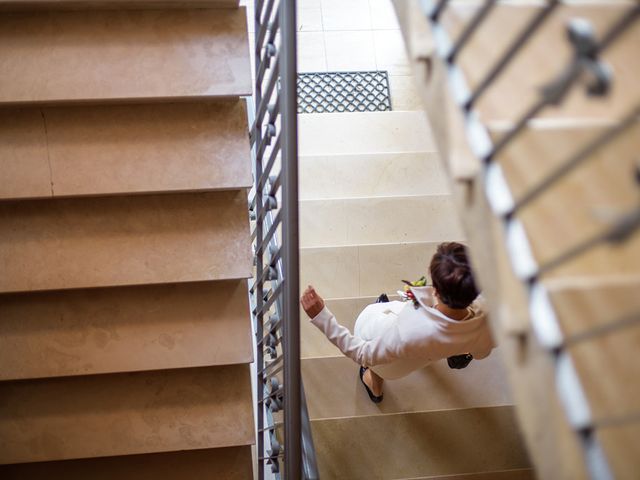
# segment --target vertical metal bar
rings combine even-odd
[[[264,317],[263,308],[263,282],[259,279],[263,278],[263,252],[259,250],[256,254],[256,277],[257,281],[256,290],[256,341],[263,338],[263,323]],[[256,155],[255,160],[256,164],[254,175],[256,203],[255,207],[256,217],[256,246],[262,242],[263,234],[263,221],[258,218],[263,208],[263,196],[262,187],[258,182],[262,175],[262,158]],[[256,454],[258,458],[264,456],[264,405],[256,402],[256,420],[258,433],[257,437]],[[260,22],[263,0],[256,0],[255,4],[254,19],[255,32],[260,32]],[[260,46],[257,34],[254,40],[255,64],[255,73],[260,70],[261,57]],[[257,373],[256,378],[256,398],[262,398],[264,391],[263,374]],[[263,369],[264,359],[263,345],[258,345],[256,349],[256,360],[257,370]],[[256,112],[262,101],[261,85],[256,81],[254,95]],[[255,142],[254,146],[257,155],[258,146],[262,143],[262,132],[259,125],[255,131]],[[257,476],[259,480],[264,479],[264,461],[258,459]]]
[[[299,270],[298,191],[297,100],[296,31],[296,0],[280,0],[281,48],[282,61],[281,65],[282,131],[282,164],[284,171],[284,180],[282,196],[284,214],[283,237],[284,277],[285,286],[284,299],[284,379],[285,391],[284,402],[285,432],[285,479],[290,480],[302,478],[301,431],[300,359],[300,336],[298,300],[299,296]]]
[[[486,0],[484,5],[482,7],[471,20],[459,37],[456,41],[454,46],[451,51],[447,55],[447,62],[452,63],[480,25],[493,8],[495,5],[497,0]]]
[[[613,43],[635,22],[638,16],[640,16],[640,5],[631,8],[627,13],[622,14],[614,26],[605,34],[600,43],[598,51],[600,53],[608,48]]]
[[[546,6],[536,14],[529,24],[525,27],[496,64],[492,68],[475,89],[470,97],[465,103],[464,108],[469,111],[473,105],[484,92],[495,80],[502,72],[511,61],[516,54],[523,48],[527,41],[544,22],[553,11],[560,3],[560,0],[550,0]]]
[[[315,456],[315,448],[311,431],[309,413],[308,413],[306,397],[303,383],[301,379],[301,415],[302,421],[301,428],[303,464],[304,480],[319,480],[319,473],[317,469],[317,464]]]
[[[438,2],[429,13],[429,16],[432,21],[437,21],[449,2],[449,0],[439,0]]]

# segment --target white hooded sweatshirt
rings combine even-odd
[[[383,378],[390,379],[400,378],[433,362],[455,355],[469,353],[476,359],[486,358],[495,346],[485,313],[483,313],[480,296],[468,309],[470,314],[463,320],[455,320],[448,317],[435,308],[435,301],[431,287],[412,287],[411,289],[419,305],[414,306],[413,302],[402,302],[398,301],[373,304],[366,307],[358,317],[353,336],[347,328],[339,324],[333,315],[326,306],[311,322],[323,332],[331,342],[347,356],[360,365],[371,367],[374,372]]]

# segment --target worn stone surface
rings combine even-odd
[[[252,360],[251,338],[246,280],[234,280],[149,286],[61,291],[2,295],[0,299],[0,380],[22,379],[103,373],[248,363]]]
[[[530,464],[520,438],[517,424],[512,407],[488,408],[423,412],[397,415],[382,415],[313,421],[312,425],[321,478],[332,479],[344,478],[355,479],[381,479],[453,474],[461,472],[484,472],[498,470],[528,468]]]
[[[0,62],[3,74],[0,78],[0,103],[50,103],[63,102],[159,100],[249,95],[251,91],[248,38],[245,7],[237,9],[147,10],[111,10],[7,13],[0,18]]]
[[[0,185],[0,198],[9,199],[90,195],[122,194],[230,189],[251,186],[251,178],[246,110],[243,100],[210,102],[39,108],[8,108],[0,111],[0,123],[4,128],[0,130],[0,165],[4,168]]]
[[[0,466],[0,476],[6,480],[22,480],[26,478],[33,480],[85,480],[89,478],[96,480],[111,480],[115,478],[123,480],[154,480],[160,478],[168,480],[192,480],[211,478],[213,471],[217,477],[227,480],[252,480],[252,462],[250,446],[223,448],[135,455],[51,462],[41,462]]]
[[[35,381],[6,382],[0,383],[0,446],[0,463],[15,463],[202,449],[253,444],[254,438],[250,379],[248,365],[174,370],[52,379]]]
[[[168,195],[22,201],[0,203],[0,291],[7,292],[198,281],[246,278],[252,274],[249,242],[246,191]]]

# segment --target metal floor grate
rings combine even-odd
[[[381,111],[388,111],[392,109],[391,104],[388,71],[363,71],[361,72],[325,72],[299,73],[297,86],[298,100],[298,113],[366,112]]]

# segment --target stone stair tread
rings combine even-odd
[[[638,459],[640,456],[640,442],[637,441],[640,437],[640,423],[636,420],[625,424],[596,429],[594,433],[596,441],[600,443],[608,461],[610,469],[614,478],[622,480],[632,480],[637,478],[638,472]]]
[[[44,292],[24,294],[9,294],[0,296],[0,381],[22,379],[209,366],[248,363],[252,361],[251,336],[245,280],[226,281]]]
[[[532,120],[526,129],[505,148],[498,158],[500,165],[515,199],[521,198],[529,189],[535,187],[555,170],[565,164],[584,147],[616,125],[618,121],[605,121],[574,119],[567,120],[547,119]],[[589,182],[590,187],[597,187],[612,196],[627,196],[634,193],[632,182],[624,182],[633,178],[633,164],[629,165],[629,158],[633,158],[637,151],[640,134],[640,122],[636,122],[604,147],[596,151],[586,159],[571,173],[569,178],[577,176],[581,182]],[[488,125],[489,132],[494,141],[499,139],[511,127],[496,122]]]
[[[637,418],[640,414],[640,405],[637,398],[637,392],[640,387],[640,363],[636,358],[637,353],[640,342],[640,321],[634,324],[619,330],[604,334],[570,345],[567,350],[573,361],[574,366],[587,399],[591,416],[594,422],[600,423],[608,420],[617,421],[624,418]]]
[[[32,381],[0,382],[0,397],[3,403],[3,414],[0,418],[0,438],[11,439],[0,452],[0,464],[100,457],[249,445],[254,441],[252,406],[249,369],[248,365],[231,366],[61,378]]]
[[[617,322],[637,316],[640,311],[640,298],[637,294],[640,289],[640,275],[616,275],[609,277],[591,277],[561,279],[544,282],[555,311],[560,328],[564,336],[569,337],[585,334],[610,327]]]
[[[535,480],[536,476],[533,469],[514,469],[510,470],[506,470],[474,473],[446,475],[442,476],[416,477],[396,480]]]
[[[247,278],[251,275],[251,258],[249,242],[246,191],[238,191],[168,195],[154,195],[73,199],[36,200],[0,203],[0,263],[4,267],[0,277],[0,292],[12,292],[168,283]]]
[[[520,211],[516,216],[524,225],[536,260],[540,263],[545,263],[585,240],[599,234],[610,227],[616,218],[634,210],[638,203],[638,190],[635,174],[640,134],[640,121],[610,144],[594,153],[591,157],[554,184]],[[554,169],[564,164],[590,140],[604,132],[611,125],[585,127],[544,125],[543,121],[539,127],[530,129],[509,148],[500,160],[507,183],[515,185],[515,198],[521,198],[529,188],[533,188]],[[621,258],[616,263],[627,263],[626,271],[633,269],[640,274],[640,263],[631,261],[632,258]],[[617,273],[617,268],[612,266],[608,271],[612,274]],[[616,255],[612,250],[611,255],[613,262]],[[545,154],[547,150],[555,152],[550,155]],[[536,168],[530,166],[535,162]],[[607,271],[600,270],[601,275]]]
[[[15,11],[41,9],[48,10],[55,10],[108,9],[136,9],[147,8],[151,9],[166,8],[229,8],[238,7],[240,0],[0,0],[0,11]]]
[[[438,242],[464,237],[451,195],[416,195],[412,196],[308,200],[301,201],[299,206],[300,230],[300,246],[305,247],[378,244],[427,241]]]
[[[601,243],[580,255],[548,272],[545,276],[548,279],[574,278],[578,276],[607,277],[618,274],[625,275],[638,275],[640,271],[640,258],[637,254],[640,249],[640,235],[635,234],[621,244]]]
[[[302,369],[309,413],[311,419],[352,417],[381,414],[390,414],[422,411],[445,410],[512,405],[512,401],[500,351],[496,349],[486,360],[473,360],[468,367],[462,370],[451,370],[445,361],[437,362],[404,378],[385,382],[383,403],[375,404],[371,402],[358,378],[358,366],[351,359],[344,357],[308,358],[302,360]]]
[[[300,156],[311,155],[322,155],[413,152],[435,152],[436,148],[432,138],[426,116],[423,112],[395,112],[337,113],[322,115],[302,114],[298,116],[299,134],[299,152]]]
[[[237,9],[147,10],[111,10],[7,13],[0,17],[0,61],[3,66],[3,74],[0,78],[0,104],[12,104],[88,102],[160,101],[222,97],[234,97],[251,94],[251,81],[245,7]]]
[[[0,476],[5,480],[21,480],[27,478],[31,480],[85,480],[89,478],[93,480],[150,480],[160,478],[164,480],[196,480],[210,477],[213,471],[217,476],[226,480],[250,480],[252,476],[251,446],[241,446],[212,449],[189,450],[156,454],[144,454],[74,460],[69,460],[0,466]]]
[[[560,5],[544,24],[520,51],[518,55],[479,100],[476,106],[483,120],[505,120],[514,121],[539,98],[539,87],[548,83],[564,69],[573,54],[566,33],[567,22],[573,18],[584,18],[592,24],[597,38],[602,38],[603,34],[635,4],[631,1],[613,2],[571,2]],[[584,87],[575,87],[560,107],[547,109],[540,115],[547,118],[618,118],[640,99],[640,86],[637,81],[638,68],[636,47],[640,42],[640,27],[636,26],[630,28],[621,41],[613,45],[601,57],[615,72],[615,86],[605,99],[595,100],[585,94]],[[536,12],[545,5],[528,2],[511,2],[496,6],[458,56],[458,62],[461,66],[471,88],[479,82]],[[441,20],[454,40],[480,6],[480,2],[457,2],[445,10]],[[555,55],[548,55],[551,49]]]
[[[312,200],[334,198],[394,196],[428,194],[450,194],[449,183],[437,153],[433,152],[406,153],[327,155],[304,155],[299,158],[300,165],[299,170],[300,187],[299,192],[301,200]]]
[[[312,429],[319,465],[320,477],[324,479],[348,478],[355,480],[443,475],[478,471],[482,472],[500,470],[531,468],[521,439],[513,407],[501,406],[497,407],[436,411],[318,420],[312,421]]]
[[[0,166],[4,173],[0,191],[0,199],[13,199],[89,195],[129,194],[230,189],[251,186],[251,176],[244,100],[213,102],[33,108],[7,108],[0,111]]]
[[[427,273],[429,263],[437,247],[438,242],[415,242],[409,243],[328,247],[300,248],[300,285],[315,285],[319,294],[326,298],[345,297],[376,297],[383,292],[392,293],[402,288],[401,279],[417,279]]]

